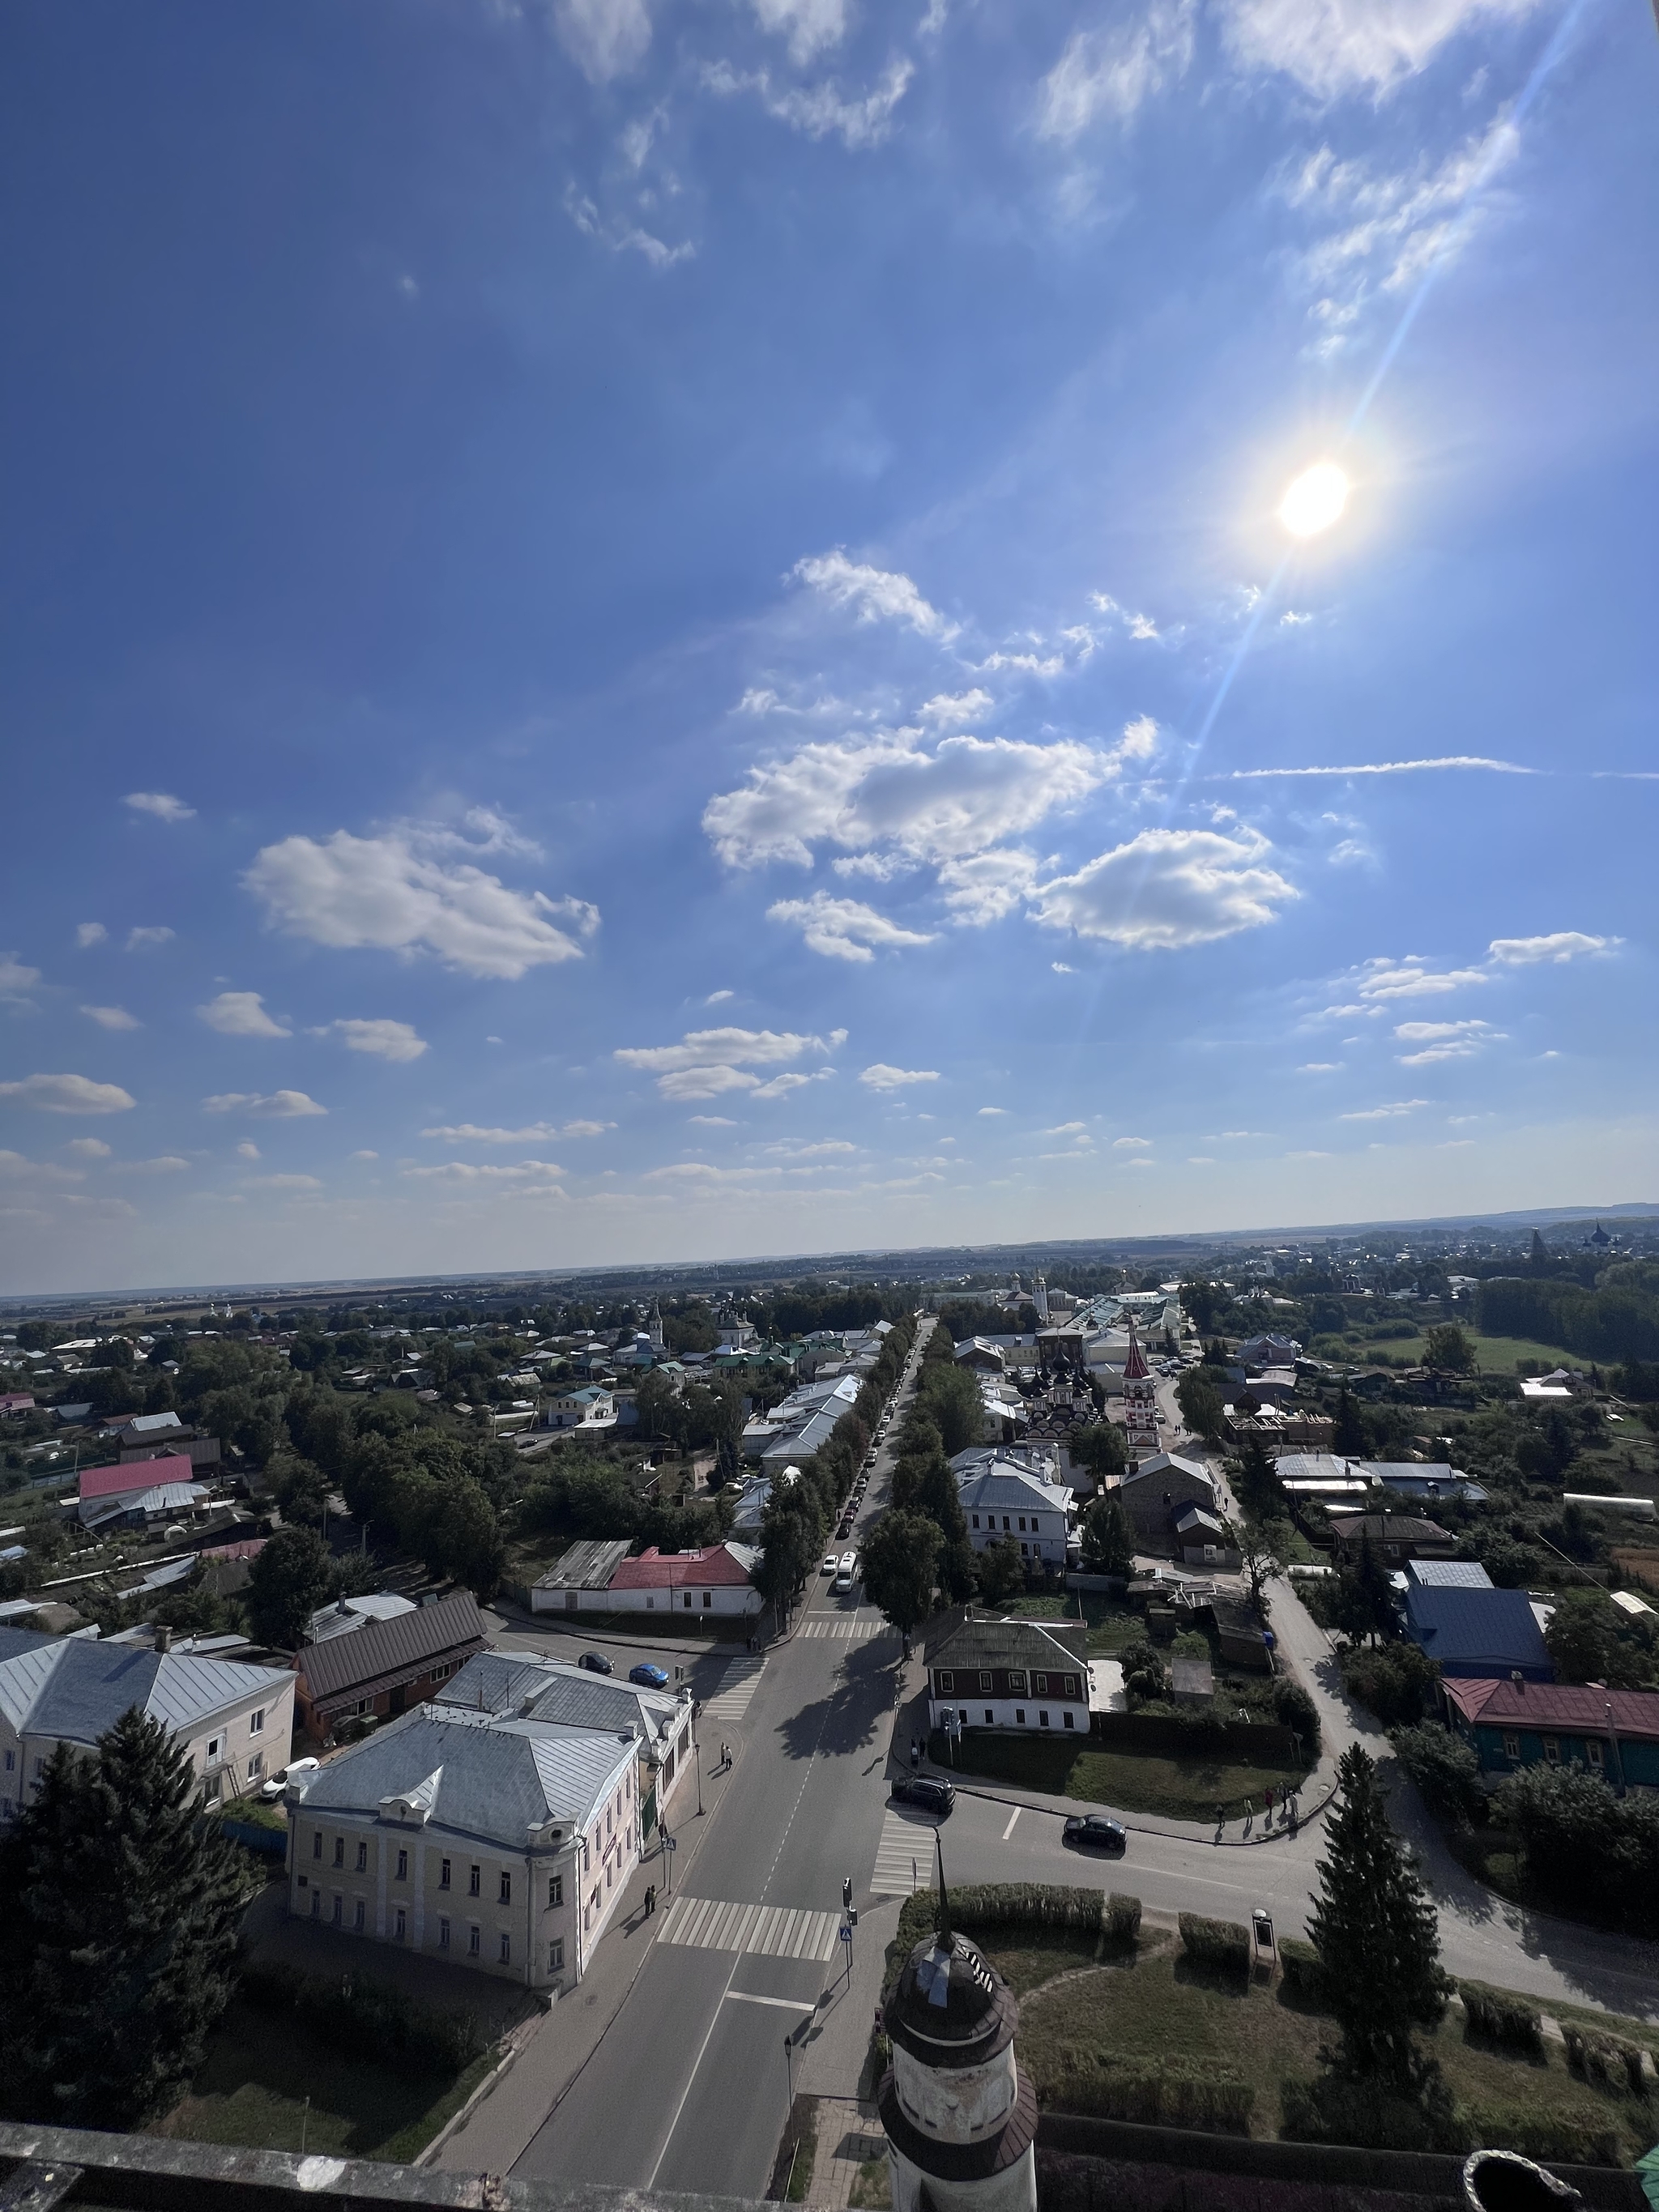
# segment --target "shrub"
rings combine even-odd
[[[1241,2079],[1180,2060],[1153,2063],[1067,2048],[1058,2076],[1043,2088],[1043,2103],[1050,2108],[1146,2124],[1159,2124],[1215,2132],[1248,2134],[1255,2089]]]
[[[1572,2070],[1605,2089],[1644,2096],[1647,2094],[1643,2048],[1599,2031],[1563,2025],[1569,2065]]]
[[[1539,2010],[1518,1996],[1469,1982],[1459,1983],[1468,2033],[1516,2050],[1534,2053],[1541,2050],[1541,2021]]]
[[[1576,1917],[1600,1918],[1639,1934],[1659,1933],[1659,1899],[1651,1880],[1651,1869],[1659,1858],[1659,1801],[1643,1793],[1620,1799],[1606,1782],[1580,1770],[1540,1766],[1526,1769],[1506,1782],[1498,1801],[1504,1820],[1518,1832],[1525,1852],[1527,1874],[1546,1901]]]
[[[1413,1725],[1423,1719],[1439,1678],[1439,1668],[1413,1644],[1404,1642],[1376,1648],[1352,1648],[1340,1654],[1340,1662],[1346,1689],[1374,1712],[1385,1727]]]
[[[1489,2136],[1474,2133],[1467,2117],[1455,2107],[1443,2088],[1418,2105],[1389,2094],[1374,2082],[1358,2082],[1330,2073],[1309,2081],[1289,2080],[1281,2084],[1281,2135],[1288,2139],[1414,2152],[1462,2153],[1476,2141],[1491,2142]]]
[[[1320,1723],[1318,1711],[1309,1692],[1298,1683],[1281,1676],[1274,1686],[1274,1717],[1302,1738],[1304,1749],[1310,1762],[1316,1760],[1320,1747]]]
[[[1242,1923],[1230,1923],[1182,1911],[1179,1916],[1180,1937],[1186,1954],[1194,1964],[1218,1972],[1242,1977],[1249,1973],[1250,1956],[1249,1930]]]
[[[1318,1952],[1311,1943],[1295,1938],[1283,1938],[1279,1945],[1279,1958],[1285,1986],[1297,1996],[1311,2006],[1322,2007],[1328,1999],[1325,1970]]]
[[[1466,2116],[1474,2140],[1488,2148],[1514,2150],[1539,2162],[1618,2166],[1624,2163],[1617,2124],[1590,2105],[1554,2112],[1518,2111],[1511,2106],[1486,2107],[1478,2106],[1468,2108]]]
[[[1141,1900],[1137,1897],[1113,1892],[1107,1899],[1102,1922],[1102,1931],[1109,1942],[1123,1946],[1132,1945],[1138,1940],[1142,1912]]]
[[[1436,1723],[1395,1729],[1389,1738],[1402,1767],[1417,1788],[1431,1815],[1458,1827],[1468,1826],[1484,1802],[1478,1784],[1480,1767],[1476,1753],[1456,1735]]]
[[[290,2014],[323,2044],[349,2055],[369,2057],[422,2075],[452,2075],[463,2070],[483,2047],[483,2034],[475,2016],[462,2011],[446,2011],[410,2000],[388,1986],[344,1976],[337,1981],[310,1976],[281,1965],[244,1967],[240,1978],[241,1996],[259,2008]]]

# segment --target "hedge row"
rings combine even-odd
[[[969,1934],[1034,1937],[1058,1935],[1094,1936],[1103,1947],[1130,1947],[1137,1941],[1141,1920],[1141,1901],[1138,1897],[1055,1885],[1006,1883],[962,1886],[949,1893],[952,1924]],[[883,2002],[890,1996],[904,1961],[936,1924],[937,1893],[928,1890],[914,1893],[902,1905],[894,1939],[888,1948]]]
[[[1248,2134],[1255,2090],[1242,2079],[1181,2061],[1151,2063],[1066,2048],[1058,2075],[1042,2092],[1042,2104],[1048,2108],[1152,2125],[1161,2124],[1208,2132]]]
[[[1328,1991],[1324,1964],[1315,1947],[1304,1940],[1285,1937],[1279,1941],[1279,1957],[1285,1984],[1295,1995],[1309,2005],[1323,2008],[1328,2002]]]
[[[1539,2010],[1517,1996],[1468,1982],[1459,1982],[1459,1992],[1462,2001],[1468,2033],[1524,2052],[1536,2053],[1541,2050],[1541,2018]]]
[[[1249,1931],[1243,1924],[1218,1920],[1182,1911],[1179,1916],[1180,1936],[1184,1952],[1193,1963],[1215,1972],[1242,1977],[1248,1975],[1251,1956]]]
[[[1644,2050],[1639,2046],[1602,2032],[1564,2024],[1563,2030],[1571,2069],[1606,2089],[1645,2097],[1647,2090]]]
[[[423,2075],[449,2076],[462,2071],[483,2048],[484,2036],[477,2019],[468,2012],[446,2011],[409,1999],[391,1987],[345,1976],[337,1981],[313,1977],[280,1964],[243,1968],[240,1986],[243,1998],[261,2009],[289,2014],[328,2047],[357,2057],[366,2057]]]
[[[1286,2081],[1280,2087],[1281,2135],[1288,2139],[1389,2151],[1462,2154],[1474,2147],[1511,2149],[1543,2164],[1619,2166],[1623,2163],[1618,2125],[1590,2105],[1558,2112],[1519,2112],[1512,2106],[1490,2108],[1427,2100],[1420,2106],[1389,2096],[1372,2084],[1352,2082],[1328,2074],[1316,2079]]]

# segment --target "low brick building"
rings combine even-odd
[[[963,1729],[995,1728],[1088,1733],[1090,1717],[1085,1624],[980,1618],[969,1612],[935,1637],[927,1653],[931,1725],[940,1729],[952,1714]]]
[[[359,1629],[303,1647],[295,1658],[296,1717],[302,1730],[319,1741],[327,1741],[340,1722],[369,1716],[388,1719],[430,1699],[470,1657],[487,1645],[483,1621],[471,1595],[461,1591],[390,1620],[372,1621]]]

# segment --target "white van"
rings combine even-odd
[[[842,1555],[833,1589],[837,1595],[849,1593],[853,1589],[857,1562],[855,1553],[849,1551]]]

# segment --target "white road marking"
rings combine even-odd
[[[755,1955],[829,1960],[836,1953],[840,1917],[836,1913],[681,1896],[665,1911],[657,1942]]]
[[[726,2001],[744,2002],[778,2008],[787,2009],[810,2016],[816,2009],[816,2006],[807,2001],[789,1999],[728,1989],[725,1994]]]
[[[932,1887],[935,1853],[933,1823],[909,1819],[890,1808],[885,1814],[871,1886],[876,1895],[908,1895],[915,1888]]]
[[[1005,1843],[1010,1839],[1023,1808],[1016,1806],[1010,1816],[1002,1835],[1002,1839]]]
[[[733,1725],[741,1719],[756,1692],[766,1661],[744,1659],[734,1662],[726,1670],[716,1695],[704,1702],[702,1734],[706,1737],[710,1722],[717,1725]]]
[[[882,1621],[831,1616],[811,1618],[803,1624],[798,1633],[804,1638],[831,1638],[861,1641],[886,1637],[896,1637],[897,1632]]]

